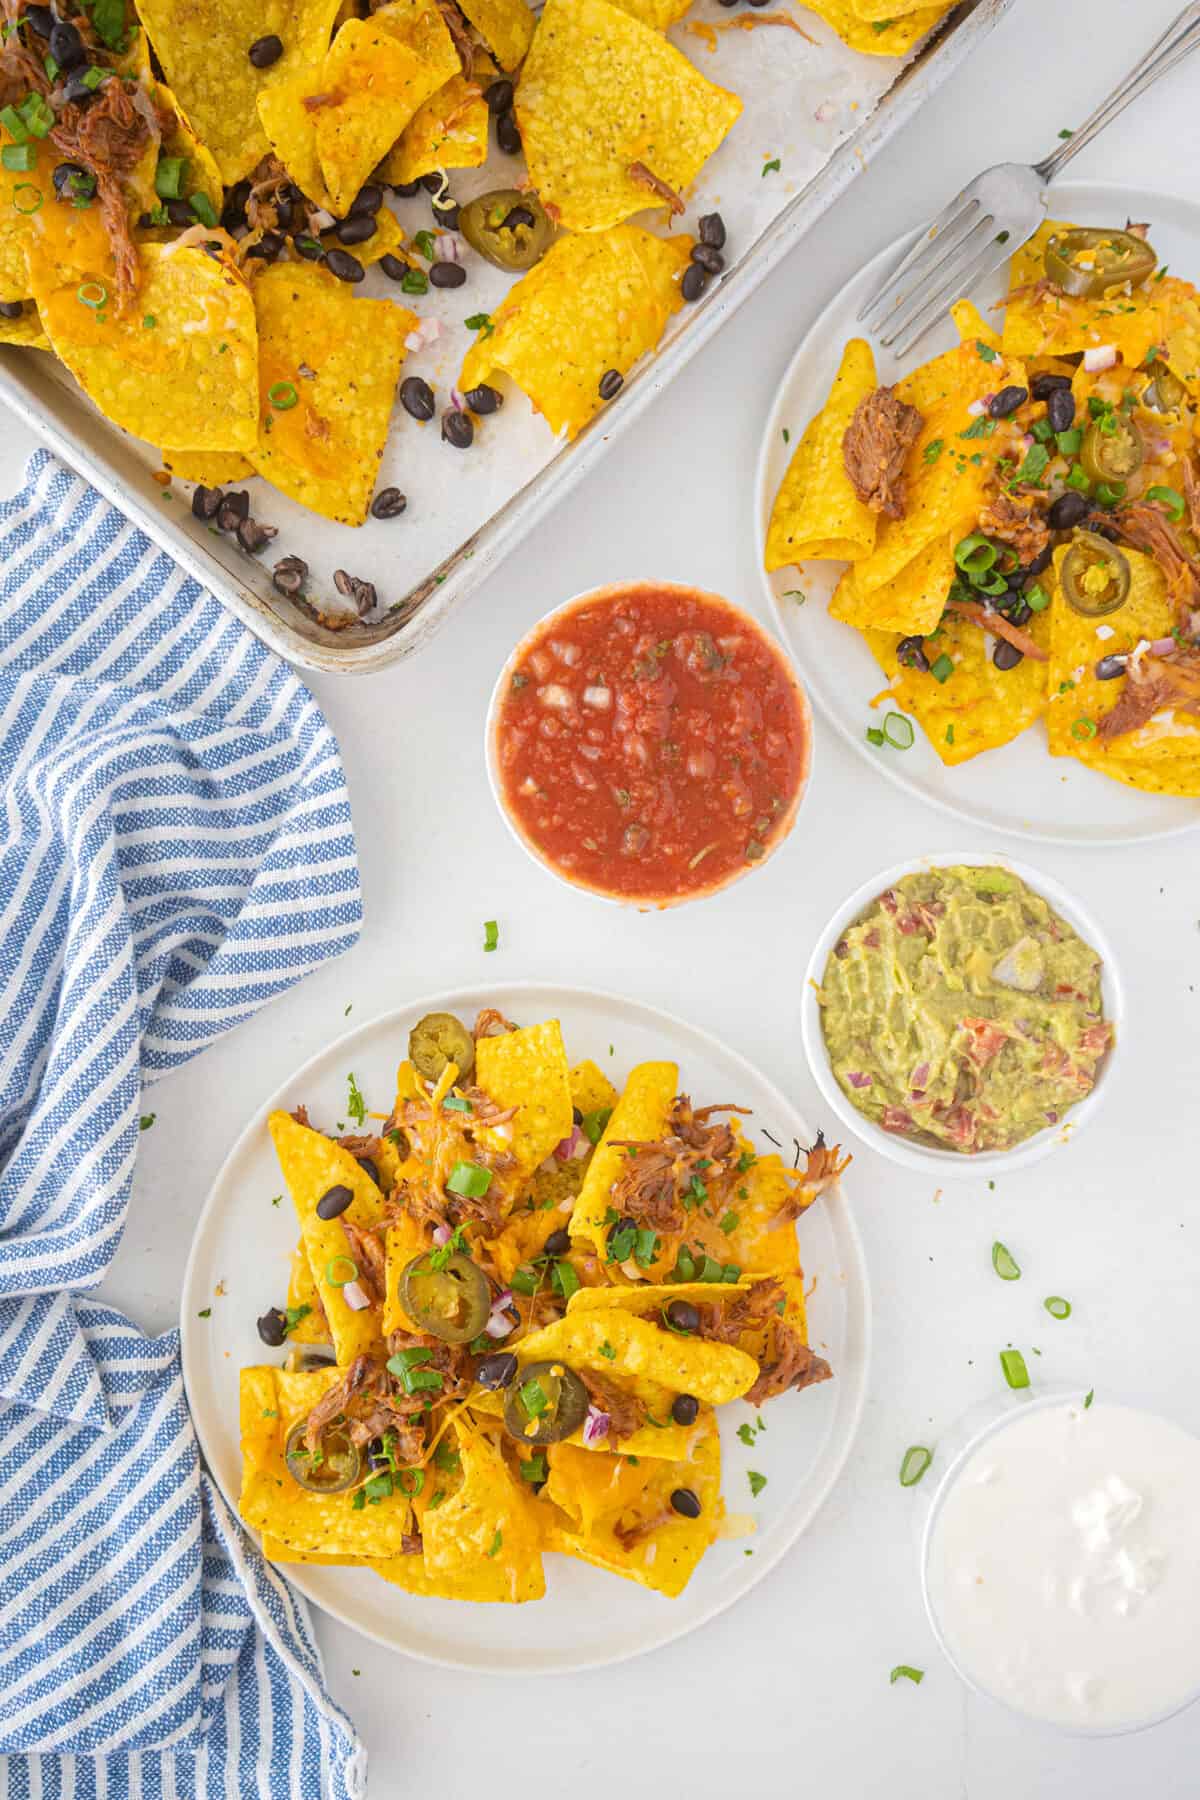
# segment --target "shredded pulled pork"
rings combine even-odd
[[[378,1235],[372,1230],[359,1229],[342,1213],[340,1221],[350,1254],[358,1269],[357,1281],[373,1307],[381,1305],[386,1292],[386,1257],[384,1247]]]
[[[614,1445],[634,1435],[645,1421],[645,1409],[637,1398],[600,1375],[582,1368],[578,1373],[594,1405],[609,1418],[609,1441]]]
[[[326,1392],[309,1413],[304,1430],[304,1443],[313,1454],[318,1450],[322,1433],[333,1420],[346,1412],[367,1381],[378,1372],[378,1367],[369,1356],[360,1355],[352,1364],[344,1377]]]
[[[1134,501],[1105,516],[1105,522],[1116,528],[1123,541],[1152,557],[1164,574],[1170,596],[1180,610],[1189,614],[1200,601],[1200,562],[1187,551],[1171,522],[1160,508],[1150,502]]]
[[[978,529],[989,538],[1009,545],[1016,553],[1022,565],[1031,562],[1045,550],[1050,542],[1050,531],[1034,496],[1020,497],[1000,493],[986,503],[979,517]]]
[[[104,81],[95,98],[85,107],[63,103],[49,138],[68,160],[79,164],[94,177],[100,214],[113,254],[119,305],[125,305],[137,292],[140,282],[140,265],[131,234],[129,210],[123,184],[136,166],[153,137],[160,135],[157,125],[152,125],[153,107],[140,108],[121,80]]]
[[[312,1129],[311,1123],[305,1104],[300,1104],[293,1109],[290,1115],[294,1121],[306,1128]]]
[[[1001,614],[976,602],[954,599],[950,611],[998,637],[1003,638],[1031,659],[1039,661],[1048,661],[1048,655],[1026,631],[1012,623]]]
[[[337,1137],[334,1141],[356,1158],[375,1158],[382,1149],[382,1139],[376,1134],[349,1134]]]
[[[411,1466],[422,1462],[425,1451],[427,1414],[424,1396],[403,1394],[388,1369],[366,1354],[357,1357],[341,1381],[334,1385],[310,1411],[304,1430],[304,1443],[312,1453],[318,1451],[322,1435],[331,1424],[344,1421],[349,1441],[361,1448],[390,1432],[396,1433],[396,1459]]]
[[[632,1550],[644,1542],[663,1525],[678,1517],[669,1507],[664,1507],[659,1512],[648,1518],[626,1525],[619,1522],[613,1527],[613,1535],[626,1551]]]
[[[842,440],[844,468],[859,499],[871,509],[896,520],[904,516],[906,497],[903,469],[907,455],[924,422],[920,411],[899,400],[893,387],[881,386],[859,403]]]
[[[746,1402],[753,1406],[791,1390],[799,1390],[832,1378],[832,1370],[828,1362],[815,1354],[793,1327],[779,1322],[774,1331],[774,1358],[761,1366],[759,1377],[745,1396]]]
[[[806,1162],[802,1185],[787,1198],[772,1219],[772,1228],[795,1220],[815,1202],[818,1197],[837,1181],[852,1159],[850,1153],[842,1153],[840,1145],[828,1146],[821,1130],[815,1142],[805,1153]]]
[[[700,1319],[698,1335],[706,1340],[726,1344],[735,1344],[746,1331],[761,1328],[769,1322],[784,1297],[782,1285],[777,1278],[768,1278],[755,1283],[748,1289],[738,1293],[726,1303],[718,1301],[700,1304],[697,1309]]]
[[[708,1190],[732,1172],[739,1153],[736,1139],[727,1121],[713,1122],[712,1115],[721,1112],[745,1113],[749,1110],[726,1103],[694,1110],[687,1095],[679,1095],[672,1104],[666,1137],[658,1142],[613,1141],[631,1154],[612,1188],[612,1206],[638,1224],[665,1233],[682,1231],[687,1219],[682,1199],[699,1179]]]
[[[1183,482],[1189,528],[1196,535],[1200,535],[1200,468],[1194,455],[1188,454],[1183,457]]]
[[[629,166],[628,173],[631,180],[663,201],[673,216],[682,215],[685,210],[684,203],[680,195],[641,161],[635,161]]]
[[[494,1008],[484,1008],[477,1016],[473,1029],[473,1037],[477,1043],[481,1038],[499,1035],[514,1031],[518,1028],[498,1010]]]
[[[1162,708],[1171,706],[1200,715],[1200,650],[1194,648],[1178,656],[1169,658],[1147,655],[1136,664],[1131,664],[1116,703],[1100,722],[1097,735],[1100,740],[1109,741],[1141,728]]]
[[[709,1341],[735,1345],[745,1332],[770,1327],[771,1354],[761,1363],[759,1376],[745,1397],[749,1404],[758,1405],[789,1390],[802,1388],[832,1378],[830,1364],[814,1354],[795,1328],[776,1316],[784,1297],[782,1283],[774,1277],[758,1281],[725,1304],[719,1301],[698,1305],[700,1320],[698,1335]]]
[[[464,75],[469,78],[473,73],[476,49],[464,16],[453,0],[436,0],[437,7],[448,30],[455,48],[458,53]]]

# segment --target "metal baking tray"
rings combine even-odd
[[[378,485],[398,484],[410,500],[403,516],[353,529],[316,517],[257,479],[250,484],[252,511],[280,532],[259,561],[191,516],[187,489],[166,490],[153,476],[161,467],[157,452],[106,423],[54,359],[39,353],[0,346],[0,397],[31,429],[286,659],[312,670],[362,674],[419,651],[448,616],[607,450],[743,302],[853,179],[988,34],[1013,0],[963,0],[905,63],[853,53],[815,15],[778,5],[803,31],[730,29],[766,14],[731,14],[714,0],[699,0],[669,35],[707,76],[743,97],[744,116],[692,186],[684,229],[705,211],[720,209],[728,227],[728,269],[699,302],[675,315],[656,354],[643,359],[618,396],[570,443],[555,438],[515,390],[500,413],[483,422],[474,446],[464,453],[439,440],[437,421],[420,427],[397,405]],[[403,373],[424,375],[445,406],[471,335],[462,329],[465,316],[497,307],[510,281],[469,254],[469,281],[459,289],[433,290],[416,304],[421,316],[440,318],[442,337],[406,361]],[[337,611],[332,575],[339,566],[376,584],[382,611],[373,621],[338,633],[313,622],[272,588],[270,565],[287,553],[302,556],[312,570],[309,598]],[[450,173],[456,199],[519,182],[524,165],[493,152],[483,169]],[[427,194],[393,204],[408,237],[432,223]],[[362,291],[406,298],[375,270]]]

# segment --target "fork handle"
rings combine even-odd
[[[1034,165],[1035,171],[1044,183],[1050,183],[1071,159],[1088,144],[1134,100],[1200,45],[1200,0],[1192,0],[1111,93],[1067,140],[1041,163]]]

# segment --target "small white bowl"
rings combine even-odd
[[[992,851],[955,851],[912,859],[880,872],[862,885],[837,910],[815,944],[805,976],[801,1005],[801,1030],[806,1056],[823,1097],[849,1131],[891,1161],[940,1179],[974,1179],[1029,1166],[1070,1140],[1106,1097],[1122,1041],[1125,1013],[1124,990],[1112,945],[1095,919],[1057,882],[1028,865]],[[1100,957],[1103,1011],[1114,1028],[1114,1046],[1101,1062],[1092,1091],[1062,1118],[1012,1149],[974,1154],[915,1144],[876,1125],[849,1102],[833,1074],[824,1037],[817,994],[830,954],[843,933],[883,891],[908,874],[949,866],[1002,867],[1043,897]]]
[[[782,646],[752,615],[722,595],[715,594],[690,584],[647,577],[599,586],[578,595],[542,616],[522,637],[500,671],[490,699],[485,724],[485,760],[489,784],[496,806],[517,843],[539,867],[568,887],[602,901],[646,911],[657,911],[703,899],[722,891],[764,865],[773,856],[793,828],[811,778],[813,747],[813,721],[807,694]],[[508,692],[512,673],[534,640],[552,623],[566,623],[570,615],[581,607],[647,586],[659,591],[695,594],[728,608],[742,626],[770,649],[781,673],[796,696],[805,733],[806,757],[792,804],[763,856],[734,870],[720,880],[683,895],[659,897],[616,894],[575,879],[554,864],[522,830],[505,801],[497,753],[497,731],[501,705]]]

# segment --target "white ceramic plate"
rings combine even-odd
[[[814,702],[848,743],[883,776],[943,810],[983,826],[1025,838],[1074,845],[1126,844],[1176,834],[1200,825],[1200,803],[1140,793],[1100,775],[1069,758],[1050,758],[1043,728],[1037,724],[1012,743],[955,768],[945,768],[917,726],[915,744],[906,752],[870,746],[864,732],[879,720],[868,704],[884,683],[881,671],[858,633],[828,616],[827,603],[844,564],[809,563],[798,580],[794,567],[768,575],[763,570],[763,550],[771,507],[793,450],[809,421],[823,406],[847,340],[863,331],[855,321],[862,305],[912,239],[898,241],[862,269],[824,310],[800,345],[783,379],[759,457],[756,493],[757,562],[780,632],[793,654]],[[1124,224],[1126,217],[1148,221],[1159,258],[1188,279],[1200,279],[1200,208],[1180,198],[1107,183],[1060,183],[1051,190],[1051,215],[1088,225]],[[880,383],[890,383],[957,341],[948,319],[901,360],[873,343]],[[984,312],[1005,292],[1004,271],[971,296]],[[785,596],[798,588],[809,597],[802,605]]]
[[[860,1421],[868,1365],[870,1322],[868,1283],[860,1239],[842,1194],[834,1190],[800,1220],[801,1255],[810,1287],[810,1339],[836,1370],[834,1381],[771,1402],[769,1431],[752,1452],[736,1440],[736,1426],[754,1415],[739,1402],[723,1410],[724,1490],[729,1513],[751,1513],[759,1526],[754,1537],[713,1545],[684,1594],[674,1602],[558,1554],[546,1556],[547,1593],[543,1601],[519,1607],[472,1605],[406,1596],[363,1570],[295,1564],[286,1571],[298,1589],[336,1618],[387,1647],[448,1666],[512,1674],[563,1672],[618,1662],[662,1645],[704,1624],[738,1599],[773,1568],[812,1520],[845,1463]],[[699,1102],[735,1101],[754,1110],[744,1126],[764,1151],[770,1131],[791,1155],[793,1139],[807,1145],[815,1135],[781,1093],[748,1063],[707,1034],[646,1006],[600,992],[521,983],[427,997],[352,1032],[314,1057],[275,1094],[264,1098],[214,1183],[196,1229],[182,1295],[182,1356],[188,1397],[204,1454],[229,1503],[236,1508],[239,1483],[238,1371],[271,1358],[257,1336],[255,1318],[284,1296],[297,1227],[290,1203],[270,1204],[284,1185],[264,1121],[272,1107],[306,1103],[315,1119],[332,1123],[345,1116],[347,1073],[353,1071],[371,1109],[389,1108],[410,1025],[429,1010],[450,1010],[470,1021],[482,1005],[494,1005],[519,1021],[560,1017],[572,1061],[591,1056],[619,1086],[635,1062],[663,1056],[679,1061],[683,1085]],[[770,1478],[758,1501],[752,1501],[745,1472],[752,1465]]]

